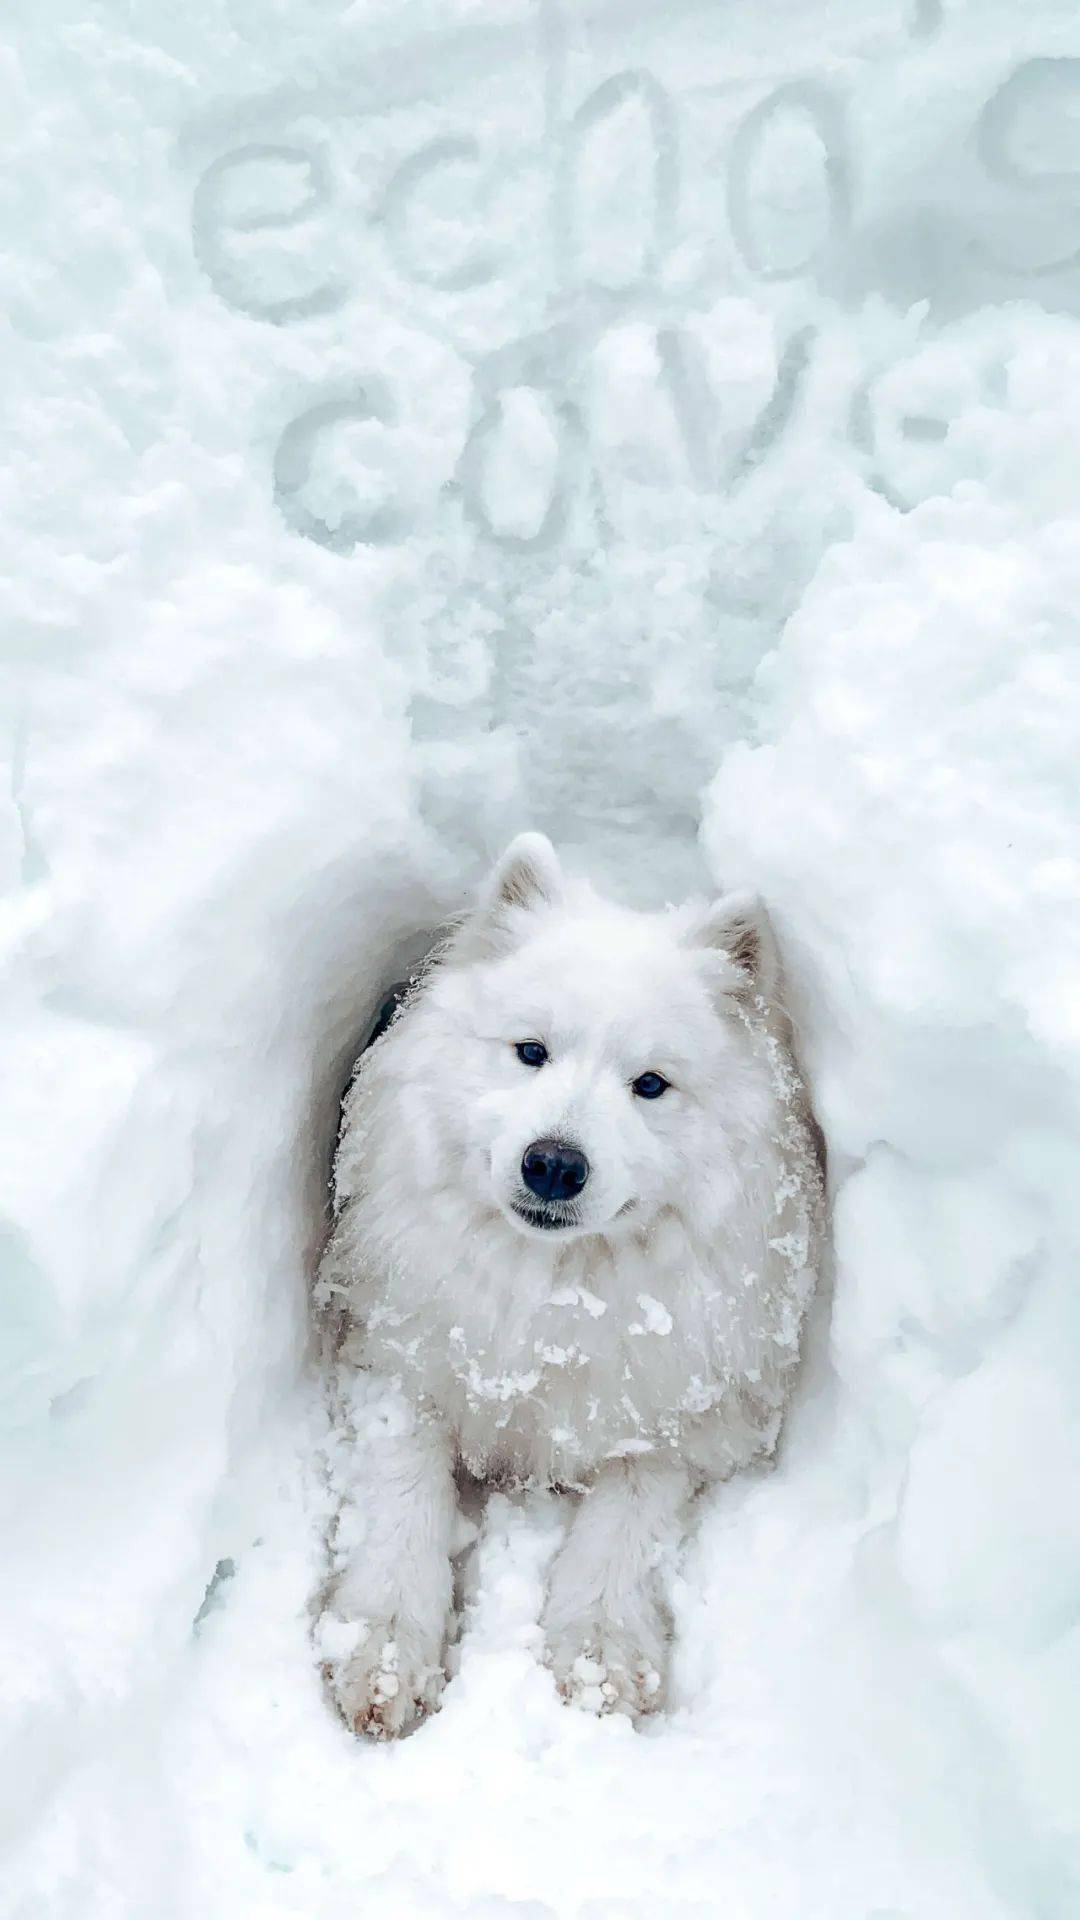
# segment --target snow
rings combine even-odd
[[[771,8],[510,0],[314,0],[307,6],[59,2],[13,9],[4,43],[7,390],[0,528],[10,779],[0,821],[4,865],[3,1346],[3,1910],[17,1920],[384,1920],[778,1920],[1064,1920],[1080,1907],[1076,1722],[1080,1637],[1078,809],[1080,29],[1071,0],[804,0]],[[553,1497],[495,1498],[479,1513],[456,1672],[441,1716],[395,1750],[358,1747],[328,1713],[316,1676],[307,1605],[320,1573],[319,1396],[306,1351],[306,1290],[338,1094],[357,1036],[426,933],[521,826],[539,826],[603,883],[647,906],[713,880],[760,887],[779,924],[833,1173],[835,1278],[820,1300],[781,1466],[711,1494],[676,1570],[676,1706],[645,1733],[564,1710],[536,1658],[540,1586],[563,1521]]]

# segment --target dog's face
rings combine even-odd
[[[761,1065],[748,1040],[746,1006],[767,990],[772,948],[754,902],[734,898],[710,908],[648,915],[609,905],[583,886],[565,883],[550,843],[528,834],[513,843],[496,868],[482,902],[445,967],[437,970],[423,1024],[437,1055],[439,1127],[453,1134],[453,1158],[480,1205],[496,1208],[520,1235],[555,1246],[590,1233],[614,1236],[649,1225],[664,1207],[722,1195],[732,1139],[759,1119],[763,1100]]]

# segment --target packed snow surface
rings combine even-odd
[[[1080,1911],[1079,780],[1080,20],[1074,0],[581,0],[188,0],[15,0],[3,24],[6,421],[0,523],[10,777],[0,833],[7,868],[3,1135],[3,1915],[26,1920],[1066,1920]],[[644,1733],[565,1710],[537,1659],[541,1581],[565,1520],[554,1496],[491,1499],[468,1572],[458,1666],[439,1717],[394,1749],[357,1745],[326,1707],[308,1638],[325,1509],[305,1305],[342,1075],[384,987],[514,830],[528,825],[625,900],[648,906],[718,882],[760,887],[783,937],[806,1064],[830,1147],[835,1253],[780,1465],[709,1494],[677,1575],[675,1706]]]

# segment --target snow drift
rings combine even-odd
[[[0,486],[9,728],[3,1141],[5,1912],[69,1920],[339,1917],[807,1920],[1062,1920],[1077,1909],[1078,1422],[1077,821],[1080,355],[1080,33],[1072,6],[923,0],[725,9],[454,0],[298,7],[63,0],[49,15],[17,6],[5,44],[8,408]],[[835,1292],[820,1305],[782,1465],[710,1497],[679,1577],[676,1708],[650,1738],[563,1711],[535,1658],[540,1584],[562,1522],[554,1500],[491,1501],[470,1576],[458,1670],[439,1719],[392,1753],[358,1748],[328,1714],[309,1655],[307,1602],[319,1570],[318,1396],[306,1360],[306,1290],[341,1079],[382,987],[517,826],[539,826],[611,890],[647,906],[711,881],[760,886],[781,928],[834,1177]]]

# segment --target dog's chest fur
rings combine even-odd
[[[661,1215],[647,1236],[619,1241],[586,1238],[557,1251],[523,1241],[499,1218],[468,1211],[452,1182],[425,1195],[422,1211],[386,1208],[384,1187],[357,1188],[343,1208],[323,1268],[323,1293],[347,1309],[346,1363],[370,1368],[399,1383],[412,1402],[450,1428],[464,1465],[479,1477],[569,1485],[581,1483],[605,1458],[674,1449],[708,1476],[728,1473],[774,1443],[809,1290],[817,1178],[807,1134],[790,1116],[781,1135],[759,1142],[741,1177],[722,1235],[702,1249],[675,1212]]]

